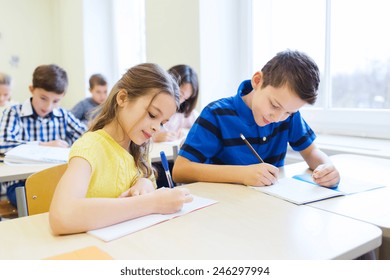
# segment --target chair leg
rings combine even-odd
[[[21,217],[28,216],[27,204],[26,200],[25,187],[17,187],[15,190],[18,213],[18,216]]]

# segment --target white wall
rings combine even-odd
[[[200,101],[198,105],[199,110],[210,102],[222,97],[235,94],[239,84],[243,80],[251,77],[251,63],[247,56],[251,44],[249,40],[250,33],[248,22],[240,18],[243,13],[248,21],[251,15],[249,5],[251,1],[245,0],[163,0],[146,0],[146,31],[147,61],[155,62],[167,68],[180,63],[189,64],[196,70],[199,76],[200,88]]]
[[[199,22],[199,7],[198,0],[145,0],[146,6],[145,5],[146,16],[146,61],[156,63],[167,69],[177,64],[188,64],[200,75]]]
[[[251,63],[248,54],[251,48],[249,22],[251,16],[250,7],[250,1],[230,0],[200,0],[200,55],[201,73],[200,77],[201,83],[201,105],[202,107],[213,101],[221,98],[227,96],[235,95],[238,87],[242,80],[251,79]]]
[[[133,45],[138,45],[143,38],[125,30],[116,35],[111,28],[117,24],[124,26],[132,24],[123,20],[118,22],[112,15],[113,11],[120,9],[128,0],[10,0],[0,0],[0,70],[9,73],[15,79],[14,98],[21,102],[30,95],[26,89],[31,82],[32,73],[36,66],[45,63],[56,63],[65,69],[69,76],[69,86],[67,94],[61,105],[69,109],[86,95],[88,77],[93,73],[100,72],[108,78],[110,87],[124,73],[118,73],[118,66],[135,64],[135,60],[118,62],[114,50],[120,45],[122,50],[131,49]],[[200,101],[197,109],[202,108],[210,102],[226,95],[234,95],[241,80],[251,78],[251,68],[247,55],[250,45],[248,24],[242,18],[250,19],[249,0],[145,0],[146,26],[146,56],[145,61],[157,63],[167,69],[173,65],[182,63],[191,65],[198,72],[200,83]],[[15,55],[20,58],[19,64],[13,67],[9,62],[10,58]],[[130,17],[132,12],[121,15],[123,19]]]
[[[56,26],[56,34],[58,35],[57,58],[55,59],[56,63],[67,71],[69,82],[68,89],[66,95],[61,102],[62,106],[70,109],[74,104],[80,100],[80,94],[85,94],[85,76],[84,51],[83,34],[84,36],[83,11],[83,1],[75,0],[54,0],[55,6],[55,18],[52,23],[52,24]]]
[[[58,38],[53,24],[54,8],[53,2],[49,0],[37,0],[33,1],[23,0],[0,0],[0,71],[8,74],[13,77],[13,98],[19,101],[23,101],[30,96],[28,87],[32,82],[32,73],[38,64],[51,63],[58,61],[57,50],[57,42]],[[12,63],[13,56],[18,62]]]

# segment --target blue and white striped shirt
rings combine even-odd
[[[34,141],[45,142],[56,140],[64,140],[70,145],[80,137],[87,129],[86,125],[84,124],[71,113],[66,110],[61,108],[57,108],[43,118],[37,115],[33,109],[30,98],[22,104],[15,105],[5,110],[0,123],[0,153],[3,154],[9,150],[21,144]]]
[[[206,106],[191,129],[179,153],[182,156],[194,162],[210,164],[231,165],[246,165],[259,163],[259,161],[253,154],[240,137],[240,133],[242,133],[262,158],[266,162],[278,167],[283,166],[288,144],[296,151],[302,151],[311,145],[316,137],[312,130],[303,119],[299,111],[293,114],[283,121],[274,123],[261,127],[256,124],[252,111],[243,101],[242,97],[252,91],[251,81],[249,80],[242,82],[238,90],[237,95],[230,97],[218,100]]]

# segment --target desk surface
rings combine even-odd
[[[0,259],[40,259],[94,245],[102,249],[116,259],[225,259],[353,259],[381,245],[381,230],[376,226],[310,207],[295,205],[240,185],[204,183],[196,183],[187,186],[193,194],[218,200],[218,203],[183,216],[151,227],[107,243],[85,233],[63,236],[53,236],[48,225],[48,213],[0,222],[0,238],[1,242]]]
[[[176,155],[178,154],[174,155],[174,147],[178,147],[179,146],[179,142],[177,141],[173,141],[175,142],[167,142],[151,143],[150,148],[151,146],[150,153],[151,161],[154,162],[161,162],[160,153],[163,150],[168,160],[172,160],[174,156],[178,156]]]
[[[382,229],[384,237],[389,238],[390,234],[390,177],[389,173],[390,169],[390,160],[365,156],[345,154],[330,156],[333,162],[340,172],[341,176],[356,178],[366,181],[385,185],[387,187],[364,192],[338,197],[308,204],[309,206],[374,224],[378,226]],[[307,172],[307,167],[306,163],[298,163],[285,166],[284,171],[285,175],[289,177],[300,173]]]
[[[2,163],[0,163],[0,182],[4,182],[16,180],[21,180],[25,179],[32,174],[47,168],[54,166],[54,164],[48,164],[26,165],[10,165]]]

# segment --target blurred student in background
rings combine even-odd
[[[11,86],[12,80],[10,76],[4,73],[0,73],[0,121],[4,110],[12,105],[16,104],[16,102],[12,101],[11,98]]]
[[[74,115],[84,123],[86,124],[92,119],[94,114],[93,111],[107,99],[107,82],[104,76],[100,74],[95,74],[90,77],[89,82],[89,90],[91,94],[91,97],[88,97],[76,104],[71,110]]]
[[[167,71],[177,80],[180,87],[180,107],[177,113],[176,113],[170,118],[169,122],[165,124],[162,130],[153,137],[154,142],[165,142],[174,141],[184,137],[192,126],[199,114],[195,107],[197,103],[199,91],[198,77],[196,72],[188,65],[181,64],[172,67]]]
[[[65,95],[68,84],[68,80],[67,73],[60,67],[54,64],[48,65],[41,65],[34,69],[32,83],[29,87],[32,96],[27,99],[24,103],[12,106],[4,110],[0,125],[0,153],[4,154],[11,149],[22,144],[49,146],[66,148],[73,144],[87,129],[86,125],[81,122],[65,109],[59,107],[59,103]],[[15,187],[24,186],[26,180],[2,182],[1,184],[2,188],[6,188],[8,198],[11,203],[16,206],[16,200]]]

